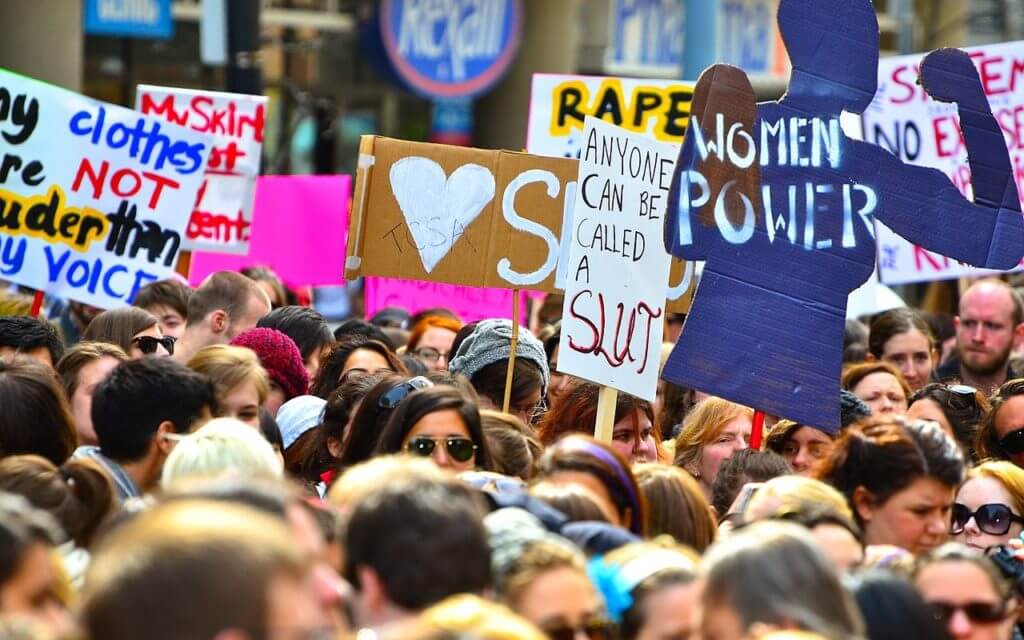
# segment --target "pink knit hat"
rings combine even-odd
[[[232,345],[245,347],[255,352],[270,378],[280,386],[286,395],[286,400],[305,394],[309,386],[309,378],[300,352],[295,342],[283,332],[268,328],[254,328],[241,333],[231,341]]]

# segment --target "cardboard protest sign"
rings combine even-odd
[[[561,335],[559,347],[559,370],[654,402],[656,396],[670,258],[662,243],[665,212],[678,146],[656,142],[588,116],[578,177],[579,189],[573,211]]]
[[[66,298],[105,308],[128,304],[144,284],[173,275],[189,214],[201,183],[212,141],[208,136],[0,69],[0,133],[4,141],[0,161],[0,278]]]
[[[266,97],[218,92],[139,85],[136,98],[136,109],[145,114],[213,136],[214,142],[206,174],[190,219],[183,249],[245,255],[248,251],[253,217],[256,182],[259,172],[265,122]]]
[[[847,294],[867,279],[875,265],[874,219],[879,220],[910,241],[971,264],[1000,269],[1016,266],[1024,252],[1024,226],[1010,162],[1000,129],[988,107],[980,81],[967,53],[944,49],[926,56],[920,71],[924,87],[935,99],[957,102],[974,181],[974,202],[965,199],[941,171],[908,165],[879,146],[846,138],[838,124],[841,112],[861,113],[869,106],[877,84],[878,23],[870,0],[781,0],[778,16],[780,29],[794,67],[787,94],[778,102],[756,105],[749,81],[741,70],[718,64],[701,75],[695,94],[692,119],[672,184],[665,242],[675,256],[706,261],[693,308],[662,374],[667,380],[807,424],[839,427],[838,385]]]
[[[196,287],[210,273],[223,270],[235,271],[252,266],[267,266],[273,269],[284,282],[293,286],[342,285],[351,187],[351,176],[289,175],[285,176],[263,176],[258,179],[249,252],[246,256],[193,252],[191,259],[189,280]]]
[[[374,275],[479,287],[518,288],[549,292],[561,291],[567,268],[562,258],[568,251],[569,235],[563,233],[564,221],[571,213],[576,190],[577,161],[568,159],[404,141],[365,135],[361,141],[359,165],[354,190],[346,272],[348,278]],[[694,280],[692,267],[681,265],[675,270],[668,296],[675,311],[687,309]]]
[[[694,85],[684,81],[534,73],[532,80],[526,151],[530,153],[558,157],[579,158],[584,138],[584,119],[589,115],[636,133],[643,134],[659,141],[681,143],[684,137],[689,117]]]
[[[921,54],[881,59],[879,63],[879,89],[871,105],[863,115],[865,139],[887,149],[907,163],[939,169],[968,198],[971,192],[971,175],[967,151],[959,126],[960,121],[955,105],[934,101],[917,83]],[[966,48],[979,74],[982,88],[1000,129],[1011,160],[1018,192],[1024,194],[1024,82],[1019,74],[1024,67],[1024,41]],[[987,274],[991,272],[975,268],[908,242],[880,222],[876,224],[879,253],[879,268],[882,281],[888,284],[900,284]]]
[[[367,318],[388,307],[400,307],[414,314],[425,309],[441,307],[450,309],[465,323],[491,318],[509,317],[513,308],[513,291],[508,289],[468,287],[435,282],[373,277],[369,277],[364,280],[365,314]],[[527,307],[525,301],[529,294],[523,290],[520,307],[521,311],[519,322],[524,326],[528,325]]]

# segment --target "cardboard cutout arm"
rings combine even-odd
[[[690,260],[705,260],[716,244],[724,242],[714,220],[714,209],[723,188],[730,184],[733,192],[725,209],[726,216],[734,226],[744,224],[745,213],[734,193],[748,195],[756,217],[761,215],[760,166],[755,162],[749,167],[741,168],[730,162],[728,154],[720,160],[715,151],[714,130],[731,131],[736,124],[740,131],[753,132],[757,111],[756,96],[747,76],[740,68],[718,63],[707,69],[701,74],[695,89],[688,132],[683,143],[670,190],[668,212],[664,231],[666,249],[674,256]],[[736,137],[736,152],[743,156],[749,148],[744,140]],[[722,124],[716,123],[716,118],[723,118]]]

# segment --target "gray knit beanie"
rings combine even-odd
[[[490,319],[479,322],[474,330],[461,344],[455,356],[449,363],[450,373],[465,375],[470,381],[476,373],[486,366],[509,358],[511,351],[512,323],[506,319]],[[541,372],[543,381],[541,393],[546,395],[550,377],[546,354],[542,343],[525,328],[520,328],[516,352],[516,357],[527,360],[537,365]]]

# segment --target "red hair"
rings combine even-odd
[[[411,332],[407,343],[406,352],[411,353],[416,349],[420,340],[428,328],[438,328],[450,330],[454,333],[458,333],[462,328],[462,323],[454,319],[441,316],[427,316],[418,322]]]
[[[537,436],[545,446],[549,446],[569,433],[581,433],[593,436],[595,427],[600,386],[590,382],[580,380],[564,393],[544,416],[537,428]],[[632,419],[634,429],[639,437],[639,421],[636,416],[637,411],[643,412],[655,426],[655,418],[653,409],[648,401],[620,392],[617,397],[614,420],[616,422],[628,417]]]

